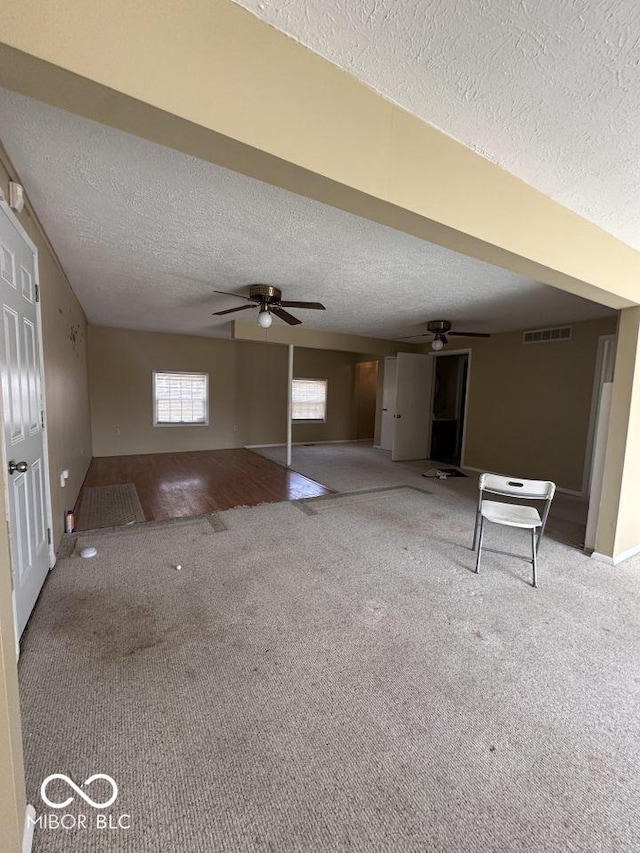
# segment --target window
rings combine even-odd
[[[208,425],[208,374],[200,373],[165,372],[153,372],[154,426],[176,425]]]
[[[327,395],[327,381],[315,379],[294,379],[292,385],[292,421],[326,421]]]

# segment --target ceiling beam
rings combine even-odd
[[[22,0],[3,11],[3,46],[0,52],[0,84],[87,117],[144,137],[468,255],[617,309],[640,304],[640,253],[573,213],[436,129],[388,101],[352,77],[227,0],[165,0],[160,6],[151,0],[117,0],[88,6],[79,0]]]
[[[315,349],[351,352],[379,356],[394,356],[399,352],[423,352],[421,345],[384,339],[333,332],[320,331],[306,328],[302,326],[289,326],[277,320],[267,330],[259,327],[256,321],[235,319],[232,326],[232,338],[240,340],[246,340],[280,344],[291,344],[299,347]]]

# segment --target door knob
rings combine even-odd
[[[8,470],[10,475],[13,475],[17,470],[20,474],[26,472],[28,468],[28,463],[24,461],[17,463],[10,461],[8,465]]]

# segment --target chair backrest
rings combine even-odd
[[[526,500],[545,500],[550,502],[553,498],[556,488],[555,482],[534,480],[483,473],[479,479],[479,492],[488,492],[500,495],[519,498]]]

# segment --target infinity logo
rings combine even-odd
[[[56,773],[47,777],[43,782],[41,786],[40,793],[42,799],[49,807],[57,809],[65,808],[75,799],[72,795],[68,799],[61,803],[57,803],[50,800],[46,793],[46,789],[49,783],[55,779],[59,779],[67,783],[87,804],[96,809],[103,809],[108,807],[114,803],[118,795],[118,787],[115,781],[109,775],[97,773],[91,776],[82,784],[84,788],[99,779],[104,779],[112,786],[112,795],[105,803],[98,803],[93,800],[67,776],[63,774]]]

